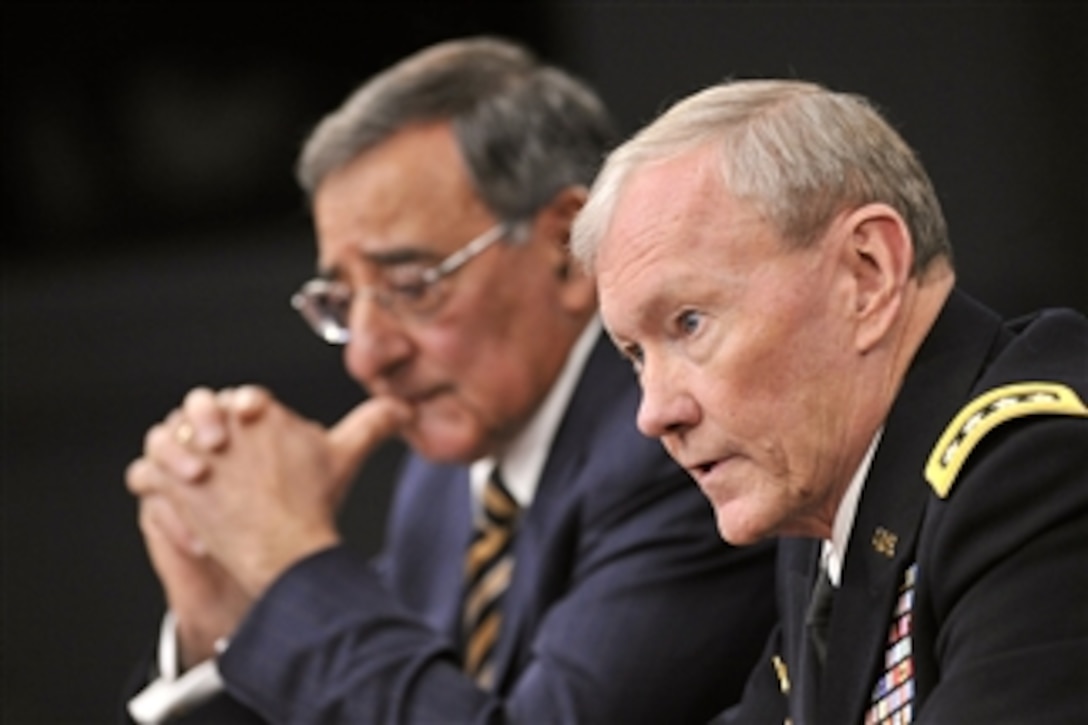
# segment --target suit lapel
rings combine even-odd
[[[507,597],[506,613],[496,652],[496,667],[500,689],[503,679],[519,668],[516,657],[531,652],[531,639],[538,625],[538,608],[550,598],[537,590],[545,582],[555,582],[561,578],[551,573],[557,570],[568,571],[574,552],[556,548],[569,539],[573,548],[576,543],[575,537],[556,536],[554,531],[574,501],[572,493],[580,488],[579,477],[585,474],[587,463],[595,447],[595,425],[624,414],[613,409],[634,388],[634,380],[626,363],[618,355],[606,336],[601,335],[591,353],[552,443],[532,504],[523,514],[515,545],[515,566]],[[633,406],[628,416],[633,424],[635,411]]]
[[[468,468],[461,467],[451,480],[439,483],[430,489],[436,492],[442,487],[441,504],[428,504],[444,511],[444,516],[448,517],[441,550],[435,552],[434,565],[435,586],[438,590],[463,592],[465,585],[464,570],[466,554],[473,536],[474,526]],[[436,607],[441,609],[436,614],[442,625],[440,631],[455,632],[455,643],[459,649],[462,645],[462,596],[454,597],[434,597]]]
[[[516,658],[531,654],[531,640],[539,625],[543,610],[550,598],[540,588],[560,580],[551,572],[557,569],[569,571],[574,553],[573,548],[568,552],[555,548],[564,540],[574,541],[573,537],[556,537],[554,530],[556,516],[566,507],[546,504],[541,498],[559,498],[563,493],[562,487],[550,486],[548,490],[538,489],[532,507],[523,513],[514,544],[514,569],[503,607],[503,622],[496,648],[495,661],[498,688],[502,688],[504,679],[522,669]],[[573,486],[579,469],[576,460],[570,459],[557,472],[564,475],[562,480]]]

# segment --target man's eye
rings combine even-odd
[[[340,281],[324,281],[320,289],[313,292],[311,298],[318,307],[333,312],[341,313],[351,306],[353,293],[349,286]]]
[[[696,332],[699,328],[702,322],[703,317],[700,313],[692,310],[686,310],[677,317],[677,327],[682,333],[690,335]]]
[[[422,299],[425,295],[428,289],[428,285],[421,280],[416,281],[389,285],[389,290],[397,297],[405,301],[412,302]]]
[[[416,263],[406,265],[400,265],[389,268],[384,276],[384,284],[387,290],[394,296],[406,302],[412,302],[421,299],[427,291],[428,286],[423,277],[422,269]]]

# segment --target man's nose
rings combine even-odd
[[[350,336],[344,351],[345,364],[352,377],[361,382],[369,381],[381,376],[396,367],[411,355],[413,344],[407,332],[404,322],[397,314],[380,303],[373,295],[357,294],[352,301],[348,320]]]
[[[653,438],[661,438],[670,433],[682,432],[697,424],[699,419],[699,410],[696,401],[687,391],[683,375],[674,370],[668,370],[655,366],[645,365],[640,376],[642,395],[637,415],[637,427],[643,435]]]

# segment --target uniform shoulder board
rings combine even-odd
[[[945,430],[930,455],[925,470],[925,477],[940,498],[947,497],[961,468],[974,448],[983,437],[1000,424],[1015,418],[1037,414],[1070,415],[1088,417],[1088,409],[1073,390],[1065,385],[1049,382],[1022,382],[995,388],[975,398],[959,412]]]

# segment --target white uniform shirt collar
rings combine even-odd
[[[831,582],[836,588],[840,585],[845,554],[856,516],[859,499],[883,430],[882,427],[876,434],[871,442],[867,451],[853,477],[837,509],[833,523],[832,536],[831,540],[824,540],[822,554],[822,563],[826,568]]]
[[[559,376],[546,397],[523,430],[513,440],[501,460],[503,478],[510,493],[524,510],[533,500],[553,440],[563,416],[568,407],[576,385],[602,328],[599,318],[595,316],[587,325],[573,347]],[[479,511],[479,503],[486,480],[495,462],[495,457],[487,457],[473,463],[469,470],[474,514]]]

